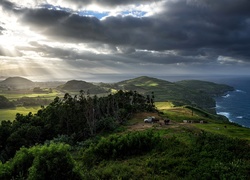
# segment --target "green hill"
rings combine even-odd
[[[186,105],[197,106],[207,110],[212,111],[211,109],[215,107],[215,101],[212,97],[215,95],[219,95],[234,89],[232,87],[228,86],[205,81],[184,81],[175,83],[155,78],[144,76],[140,77],[123,81],[109,85],[110,86],[106,85],[106,87],[118,90],[131,90],[136,91],[145,95],[150,95],[154,92],[155,101],[159,101],[163,102],[166,101],[170,101],[177,105]]]
[[[196,80],[182,80],[184,81],[179,81],[175,83],[186,87],[193,90],[198,91],[196,92],[206,93],[212,96],[218,96],[222,95],[226,92],[229,91],[233,91],[234,89],[233,87],[223,84],[218,84],[211,82]]]
[[[19,77],[9,77],[7,78],[1,82],[0,83],[5,84],[30,84],[34,83],[30,80],[25,78]]]
[[[7,86],[11,88],[24,89],[29,88],[34,86],[34,82],[31,81],[31,80],[21,77],[8,77],[8,78],[0,82],[0,85],[5,86]]]
[[[105,89],[101,87],[88,82],[83,81],[79,80],[72,80],[70,81],[69,81],[64,84],[57,87],[57,89],[64,91],[71,92],[80,92],[78,91],[82,90],[86,92],[89,91],[90,94],[96,94],[105,93],[106,91]]]

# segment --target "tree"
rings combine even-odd
[[[0,95],[0,109],[8,108],[13,107],[14,107],[14,104],[8,100],[5,96]]]

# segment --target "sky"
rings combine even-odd
[[[239,75],[250,74],[250,0],[104,0],[0,0],[0,77],[19,76],[30,78],[34,80],[71,79],[97,79],[103,77],[107,78],[121,75],[134,76],[146,75],[150,76],[161,75],[227,75]]]

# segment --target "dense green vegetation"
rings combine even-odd
[[[78,160],[82,163],[82,167],[88,169],[85,173],[85,179],[117,179],[121,178],[130,179],[161,179],[164,177],[168,179],[247,179],[250,171],[249,161],[250,155],[248,151],[250,146],[246,141],[227,138],[227,137],[215,135],[201,131],[197,133],[190,131],[183,134],[189,138],[184,142],[174,136],[168,137],[163,136],[168,133],[164,131],[159,132],[155,131],[147,131],[143,132],[137,132],[121,135],[112,135],[106,138],[102,138],[97,142],[84,149],[81,158]]]
[[[14,107],[14,104],[8,100],[5,96],[0,95],[0,109],[9,108]]]
[[[229,122],[225,117],[206,111],[189,99],[177,101],[178,93],[194,93],[193,97],[199,103],[199,97],[209,97],[222,91],[213,84],[208,84],[207,93],[204,89],[205,85],[200,87],[198,85],[192,90],[186,90],[184,86],[146,77],[142,77],[118,84],[114,93],[104,96],[95,96],[82,91],[77,95],[71,95],[67,92],[62,98],[56,97],[48,106],[44,106],[29,113],[20,112],[16,114],[14,121],[1,121],[0,130],[0,179],[6,180],[13,179],[84,179],[88,180],[103,179],[206,179],[247,179],[250,175],[250,129]],[[177,96],[173,95],[174,101],[154,102],[158,94],[168,96],[167,92],[176,91]],[[161,121],[153,124],[144,123],[143,119],[149,116],[156,116]],[[120,91],[122,86],[132,87],[133,82],[136,91]],[[171,119],[170,124],[165,125],[163,119]],[[20,97],[16,98],[13,94],[12,101],[17,102]],[[183,123],[183,120],[188,120],[196,123]],[[165,90],[161,87],[165,82],[167,85]],[[139,90],[144,90],[144,95],[140,94]],[[197,123],[201,121],[207,122],[204,124]],[[228,90],[227,86],[223,91]],[[196,81],[191,83],[201,83]],[[181,95],[183,99],[185,95]],[[161,89],[158,91],[151,91]]]
[[[211,82],[196,80],[184,80],[182,81],[175,82],[177,83],[175,84],[179,84],[193,90],[197,91],[201,93],[206,93],[212,96],[219,96],[225,94],[225,92],[229,91],[233,91],[234,89],[234,88],[227,85],[222,84],[218,84]]]
[[[37,179],[35,180],[42,179],[54,179],[52,180],[61,179],[67,179],[78,180],[82,179],[79,170],[76,169],[76,165],[69,151],[70,146],[65,144],[58,144],[52,143],[48,145],[39,146],[41,145],[34,146],[30,148],[21,148],[16,154],[14,158],[4,164],[0,165],[0,179],[4,180],[15,179],[27,179],[32,180]]]
[[[42,143],[46,140],[49,140],[61,135],[66,135],[72,138],[74,142],[86,140],[88,138],[96,135],[101,132],[106,132],[115,130],[119,125],[125,123],[133,113],[147,110],[148,111],[153,111],[154,109],[153,104],[149,103],[145,103],[146,101],[144,97],[137,93],[132,91],[128,92],[119,91],[118,93],[104,97],[91,96],[81,91],[79,95],[73,97],[66,93],[63,99],[57,98],[48,106],[38,110],[36,114],[31,113],[24,115],[17,113],[15,120],[13,122],[9,121],[2,121],[0,128],[0,141],[1,145],[0,150],[0,159],[4,162],[11,158],[19,148],[23,146],[28,147],[36,144],[37,143]]]
[[[168,136],[172,130],[171,129],[161,130],[151,130],[110,135],[106,137],[97,138],[73,145],[51,141],[43,145],[39,145],[29,148],[21,148],[16,154],[14,158],[4,164],[0,165],[0,179],[20,178],[27,179],[56,179],[60,178],[75,179],[178,179],[246,179],[250,176],[249,149],[249,142],[242,140],[229,138],[225,136],[217,135],[200,131],[182,128],[181,131],[175,130],[176,135]],[[184,141],[181,137],[185,137]]]
[[[77,80],[71,80],[64,84],[57,87],[60,91],[69,92],[78,92],[83,89],[87,90],[90,92],[88,93],[94,94],[98,94],[105,93],[108,91],[105,88],[98,86],[88,82]]]

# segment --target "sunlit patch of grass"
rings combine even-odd
[[[155,87],[159,85],[159,84],[155,82],[147,81],[146,83],[136,84],[136,86],[138,86],[145,87],[143,86],[150,87]]]
[[[150,87],[154,86],[152,87],[157,86],[158,86],[158,83],[149,83],[151,84],[147,84],[147,86],[152,86]]]
[[[39,106],[34,106],[30,107],[19,107],[8,109],[0,109],[0,121],[5,120],[9,120],[13,121],[15,118],[17,113],[19,113],[25,115],[29,113],[30,112],[32,112],[34,115],[41,107]]]
[[[164,114],[163,116],[172,120],[174,120],[178,122],[182,122],[184,120],[200,120],[201,118],[204,119],[195,113],[196,112],[191,113],[193,112],[189,109],[182,107],[175,107],[173,108],[172,108],[161,110]]]
[[[119,91],[115,89],[111,89],[111,93],[114,94],[118,92]]]
[[[157,109],[161,110],[173,108],[174,106],[172,102],[167,101],[165,102],[155,102],[155,107],[156,105]]]
[[[38,98],[51,99],[53,100],[57,95],[58,97],[58,92],[55,92],[51,93],[19,93],[21,94],[17,93],[8,93],[0,94],[1,95],[2,95],[9,99],[10,100],[16,100],[23,97]]]

